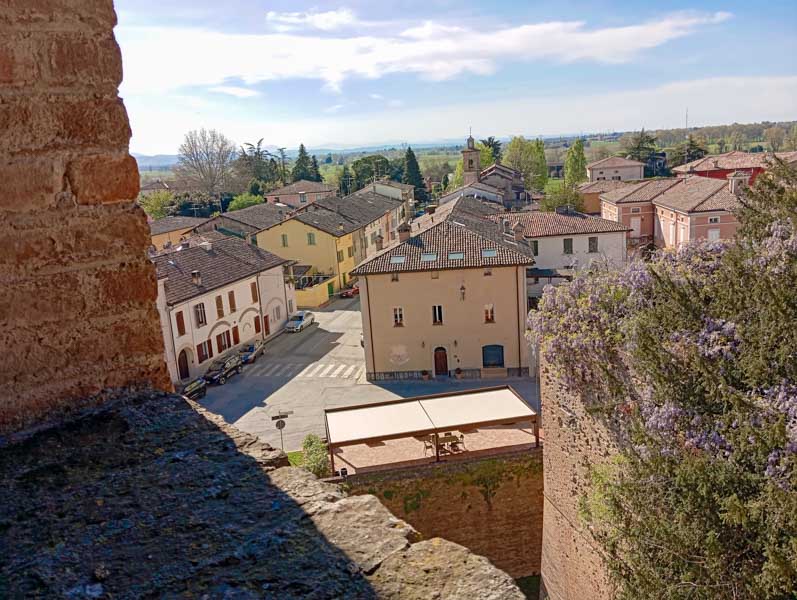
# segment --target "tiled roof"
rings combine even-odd
[[[352,273],[358,275],[399,272],[525,265],[534,264],[531,248],[525,241],[516,242],[513,236],[504,234],[500,225],[485,217],[489,214],[494,214],[486,205],[471,197],[462,197],[441,207],[431,215],[426,215],[414,223],[411,238],[387,248],[359,265]]]
[[[159,179],[145,183],[140,186],[140,191],[167,191],[171,189],[171,186],[167,183]]]
[[[586,168],[588,169],[601,168],[613,168],[635,166],[644,166],[644,163],[637,161],[621,157],[612,156],[588,164]]]
[[[642,202],[649,202],[680,181],[678,178],[664,178],[662,179],[650,179],[628,184],[628,185],[600,195],[600,199],[616,204]]]
[[[295,214],[294,219],[337,237],[348,234],[361,228],[380,218],[386,213],[400,206],[402,201],[378,194],[370,190],[362,190],[343,198],[335,197],[325,198],[310,205]]]
[[[267,193],[266,196],[272,197],[270,196],[288,195],[302,193],[335,192],[335,187],[324,183],[305,180],[300,180],[285,186]]]
[[[737,209],[740,205],[738,197],[730,193],[728,181],[704,177],[693,176],[680,179],[678,185],[672,187],[652,201],[655,205],[683,212],[706,212],[722,210],[731,211]]]
[[[209,244],[209,250],[201,246],[193,247],[154,257],[158,280],[168,276],[165,286],[167,304],[173,305],[203,294],[266,270],[285,264],[289,261],[264,250],[235,237],[227,237]],[[191,274],[194,270],[199,271],[202,285],[198,286],[193,283]]]
[[[494,163],[481,171],[480,177],[487,176],[496,171],[502,171],[506,174],[512,177],[517,177],[521,176],[521,172],[506,165],[499,163]]]
[[[545,212],[536,211],[521,213],[505,213],[501,215],[495,215],[489,218],[499,223],[503,220],[508,220],[510,224],[520,223],[524,229],[524,236],[528,238],[534,238],[554,236],[622,232],[628,231],[628,227],[620,223],[597,217],[593,217],[577,212],[566,214],[561,214],[553,212]]]
[[[157,235],[169,232],[195,227],[207,221],[207,219],[183,216],[169,216],[151,222],[150,227],[151,235]]]
[[[601,180],[597,181],[581,183],[578,187],[578,191],[581,193],[604,193],[628,186],[629,182],[628,181],[608,180]]]
[[[399,189],[407,191],[416,189],[413,185],[388,179],[383,179],[376,182],[378,183]]]
[[[286,219],[290,213],[290,209],[281,207],[267,203],[258,204],[238,210],[222,213],[222,216],[231,219],[260,230],[266,229]]]
[[[740,151],[732,151],[724,154],[707,156],[674,168],[673,171],[677,173],[687,173],[691,171],[703,171],[744,169],[765,168],[772,155],[771,153],[751,153]],[[788,163],[797,161],[797,151],[776,153],[775,155]]]

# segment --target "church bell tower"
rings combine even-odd
[[[463,160],[463,184],[466,186],[479,181],[479,175],[481,171],[480,166],[480,150],[475,145],[475,141],[471,134],[468,136],[466,148],[462,150]]]

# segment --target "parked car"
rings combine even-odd
[[[352,298],[359,295],[360,291],[358,283],[352,287],[344,290],[340,293],[341,298]]]
[[[195,400],[203,398],[206,394],[207,387],[207,383],[204,378],[201,377],[187,384],[182,391],[182,395],[190,399]]]
[[[243,364],[250,364],[255,362],[258,357],[263,355],[265,351],[265,341],[258,339],[241,347],[238,352]]]
[[[308,311],[299,311],[290,316],[286,325],[285,330],[289,332],[297,332],[301,331],[306,327],[314,323],[314,314]]]
[[[243,364],[239,354],[235,354],[225,357],[221,357],[213,361],[210,366],[204,377],[208,383],[213,384],[224,385],[229,377],[235,374],[240,374],[243,370]]]

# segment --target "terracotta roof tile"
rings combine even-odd
[[[581,193],[604,193],[628,186],[631,182],[627,181],[607,180],[598,180],[600,181],[586,182],[579,185],[578,190]]]
[[[285,186],[267,193],[266,196],[272,197],[270,196],[288,195],[302,193],[335,192],[335,187],[324,183],[305,180],[300,180]]]
[[[401,205],[401,201],[367,190],[362,190],[343,198],[335,197],[321,199],[297,212],[292,218],[337,237],[351,233],[373,222]]]
[[[752,153],[740,151],[732,151],[724,154],[707,156],[674,168],[673,171],[677,173],[687,173],[691,171],[703,171],[765,168],[772,155],[771,153]],[[775,155],[788,163],[797,161],[797,151],[776,153]]]
[[[611,156],[588,164],[586,168],[591,169],[602,167],[603,168],[629,167],[630,166],[644,166],[644,163],[637,161],[621,157]]]
[[[617,222],[576,212],[565,214],[561,214],[553,212],[541,212],[536,211],[523,213],[510,213],[489,217],[498,222],[506,218],[511,224],[520,223],[524,229],[524,236],[528,238],[534,238],[554,236],[588,234],[618,232],[624,232],[630,230],[624,225]]]
[[[650,179],[631,184],[600,195],[600,199],[614,204],[644,202],[649,202],[680,181],[678,178],[667,178],[663,179]]]
[[[679,184],[667,190],[653,201],[655,205],[683,212],[705,212],[722,210],[732,211],[741,206],[738,197],[730,193],[728,181],[704,177],[694,176],[678,180]]]
[[[283,208],[272,204],[262,203],[234,211],[224,212],[222,216],[256,228],[260,230],[268,228],[286,219],[290,213],[290,209]]]
[[[195,227],[207,221],[209,219],[183,216],[170,216],[155,220],[150,223],[150,227],[151,235],[157,235],[169,232]]]

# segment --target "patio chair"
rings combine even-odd
[[[431,451],[434,455],[435,451],[435,448],[433,440],[431,436],[427,436],[423,441],[424,445],[424,458],[427,454],[427,451]]]

